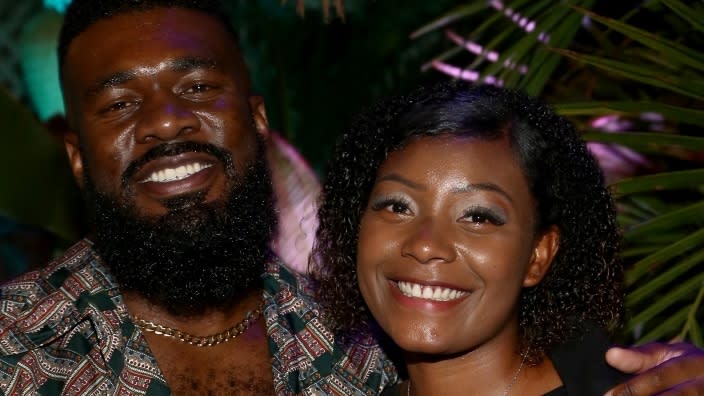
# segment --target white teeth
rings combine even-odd
[[[140,183],[152,182],[163,183],[176,181],[184,179],[202,170],[214,166],[211,164],[202,164],[197,162],[191,164],[180,166],[176,168],[169,168],[153,172],[153,173],[146,178],[140,181]]]
[[[424,286],[414,283],[398,281],[397,284],[400,290],[405,296],[437,301],[448,301],[460,298],[468,294],[468,292],[466,292],[448,288],[433,286]]]

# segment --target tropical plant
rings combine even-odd
[[[613,2],[594,0],[551,1],[466,1],[414,32],[411,37],[445,36],[451,45],[424,65],[454,77],[519,88],[542,97],[576,124],[607,172],[614,169],[623,173],[610,178],[617,200],[624,239],[623,257],[627,267],[626,277],[628,317],[623,340],[641,342],[657,339],[685,339],[704,347],[702,324],[704,315],[704,139],[701,132],[704,124],[704,1],[694,1],[686,4],[678,0],[664,0]]]

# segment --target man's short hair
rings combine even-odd
[[[58,42],[58,58],[60,75],[63,75],[63,68],[66,54],[71,43],[76,37],[98,21],[108,19],[118,15],[149,10],[157,8],[182,8],[196,10],[212,16],[221,22],[228,32],[230,32],[237,43],[237,35],[235,31],[229,14],[222,3],[217,0],[97,0],[73,0],[66,11]]]

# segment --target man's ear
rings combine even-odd
[[[536,239],[530,262],[527,268],[523,283],[523,287],[531,287],[540,283],[549,270],[555,255],[558,250],[560,237],[558,228],[553,225],[546,231]]]
[[[249,101],[250,107],[255,125],[259,134],[266,139],[269,135],[269,127],[264,100],[262,96],[250,96]]]
[[[64,146],[67,153],[70,166],[75,179],[79,187],[83,188],[84,173],[83,160],[81,153],[78,133],[71,130],[66,130],[63,137],[64,142]]]

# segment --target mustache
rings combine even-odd
[[[209,143],[191,142],[177,142],[175,143],[166,143],[153,147],[140,157],[130,163],[121,176],[121,184],[123,188],[127,187],[129,182],[136,173],[148,163],[158,158],[163,157],[175,156],[186,153],[200,152],[210,154],[224,164],[224,169],[229,175],[233,175],[235,170],[231,153],[224,149]]]

